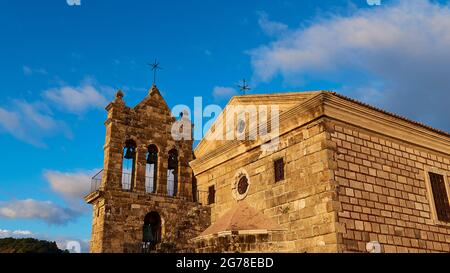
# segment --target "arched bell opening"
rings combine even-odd
[[[149,250],[155,250],[157,243],[158,245],[161,241],[162,225],[162,221],[160,216],[157,212],[153,211],[146,215],[144,219],[143,232],[143,240],[144,249]]]
[[[122,174],[122,189],[127,190],[132,190],[132,182],[134,179],[135,168],[136,160],[136,143],[132,140],[128,140],[125,142],[125,146],[123,150]]]
[[[169,196],[175,196],[177,195],[178,187],[178,153],[176,149],[169,150],[168,159],[167,182],[167,192]]]
[[[157,177],[158,155],[158,150],[157,146],[152,144],[148,146],[148,149],[146,163],[146,167],[145,184],[146,192],[151,193],[155,193],[156,191],[157,181]]]

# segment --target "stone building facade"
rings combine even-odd
[[[240,202],[233,193],[242,174],[246,176],[249,184],[245,192],[245,201],[275,222],[284,230],[282,240],[272,240],[271,247],[262,250],[269,252],[365,252],[370,251],[393,252],[450,252],[450,208],[449,204],[450,176],[450,135],[446,133],[330,92],[320,91],[269,95],[252,95],[232,98],[229,105],[244,105],[257,104],[280,105],[279,147],[272,152],[260,148],[267,140],[255,140],[228,142],[203,140],[195,150],[196,159],[191,164],[198,182],[198,189],[215,189],[215,202],[211,206],[211,220],[213,224]],[[221,240],[228,243],[240,237],[235,233],[227,235],[220,232],[196,239],[195,243],[199,252]],[[258,236],[265,234],[266,242],[272,233],[267,230],[258,230]],[[250,124],[251,115],[246,115],[244,123]],[[252,135],[251,126],[247,126],[246,135]],[[240,241],[249,235],[242,234]],[[257,242],[256,235],[250,241]],[[256,252],[262,249],[253,248]]]
[[[149,97],[133,109],[124,106],[120,95],[108,108],[107,133],[105,149],[105,169],[100,188],[85,198],[94,207],[91,252],[119,252],[128,251],[126,244],[136,245],[142,241],[146,216],[150,212],[157,212],[161,217],[161,241],[156,249],[162,251],[219,252],[450,252],[450,134],[446,133],[331,92],[323,91],[241,96],[233,97],[225,109],[192,154],[192,141],[175,141],[170,134],[170,125],[176,122],[156,88],[152,88]],[[133,189],[125,191],[119,186],[122,163],[128,138],[137,142],[137,161]],[[154,194],[145,192],[145,154],[150,144],[156,144],[161,158],[158,162],[159,173]],[[177,148],[179,159],[177,196],[167,196],[167,155],[173,147]],[[270,138],[258,136],[262,129],[262,123],[252,126],[253,122],[264,115],[272,117],[279,112],[279,126],[276,134],[268,134]],[[244,135],[244,139],[227,140],[226,135],[230,133]],[[264,127],[273,133],[276,123],[271,118]],[[198,192],[208,195],[207,202],[198,203]],[[269,113],[253,110],[264,107]],[[218,134],[223,134],[223,138],[216,139]],[[231,117],[231,121],[220,122]]]

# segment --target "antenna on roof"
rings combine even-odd
[[[246,92],[250,90],[251,90],[251,89],[248,84],[246,80],[244,79],[243,79],[241,84],[240,84],[237,86],[241,89],[239,90],[244,94],[242,95],[246,95]]]

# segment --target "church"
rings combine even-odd
[[[238,253],[252,252],[313,253],[378,252],[386,253],[407,252],[450,252],[450,134],[333,92],[320,91],[234,96],[194,151],[192,137],[174,133],[174,124],[183,124],[177,127],[191,133],[193,125],[187,116],[175,117],[154,84],[144,99],[134,107],[126,106],[122,91],[117,92],[116,97],[106,108],[107,112],[103,170],[93,177],[91,191],[84,199],[93,207],[92,232],[90,246],[91,253]],[[269,117],[267,123],[256,123],[262,116]]]

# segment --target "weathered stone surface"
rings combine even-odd
[[[194,202],[192,183],[192,172],[188,163],[192,160],[192,140],[186,140],[175,141],[172,137],[171,128],[175,120],[157,88],[153,86],[145,99],[134,108],[127,107],[123,101],[123,94],[119,93],[115,101],[108,106],[108,118],[106,122],[106,139],[104,149],[104,172],[101,186],[97,192],[86,197],[87,201],[93,205],[93,225],[90,252],[137,252],[143,239],[143,228],[145,216],[151,212],[157,212],[161,218],[161,242],[158,246],[157,251],[166,252],[178,252],[193,251],[192,246],[188,243],[189,239],[194,238],[210,224],[210,209]],[[136,143],[136,158],[133,170],[130,190],[123,190],[122,183],[122,161],[125,144],[130,139]],[[158,147],[158,158],[156,186],[155,192],[147,192],[145,185],[147,152],[147,147],[152,144]],[[168,154],[171,149],[176,149],[178,153],[178,184],[176,196],[169,196],[167,189]],[[186,126],[192,126],[189,121]]]
[[[136,244],[142,240],[142,225],[146,214],[151,211],[159,212],[163,222],[163,238],[156,251],[169,252],[366,252],[366,244],[371,241],[379,241],[383,252],[450,252],[450,223],[437,222],[432,193],[429,186],[428,171],[444,175],[446,183],[450,184],[450,135],[445,133],[330,92],[316,92],[244,96],[233,98],[230,103],[249,105],[254,101],[258,105],[278,104],[281,110],[279,146],[277,150],[268,152],[261,149],[265,142],[261,140],[202,140],[196,149],[194,160],[191,141],[175,141],[170,134],[170,127],[175,121],[157,89],[153,87],[149,96],[134,108],[126,107],[120,95],[108,108],[107,132],[105,148],[105,172],[100,190],[87,196],[86,200],[93,205],[93,225],[91,245],[91,252],[140,252]],[[282,229],[278,231],[262,230],[228,230],[198,237],[201,233],[229,212],[242,199]],[[126,139],[132,139],[138,143],[135,176],[132,191],[123,191],[120,186],[123,149]],[[159,150],[157,189],[155,194],[146,193],[144,187],[146,146],[156,144]],[[178,197],[167,197],[167,152],[174,147],[178,150],[180,163]],[[207,206],[198,205],[192,194],[192,170],[195,175],[198,190],[205,194],[212,185],[215,190],[215,202]],[[284,160],[284,180],[275,182],[274,160]],[[247,176],[247,192],[237,194],[239,177]]]
[[[439,151],[434,151],[408,142],[408,139],[395,139],[341,122],[333,121],[332,141],[336,144],[337,150],[334,155],[338,167],[334,171],[336,180],[339,184],[339,201],[341,208],[338,213],[338,221],[343,229],[337,232],[342,244],[343,251],[362,252],[366,251],[366,241],[380,241],[383,252],[450,252],[450,226],[443,223],[438,223],[433,220],[432,202],[426,179],[429,171],[447,173],[447,181],[450,181],[450,174],[449,155]]]
[[[201,142],[195,150],[196,158],[191,164],[196,175],[199,189],[206,190],[211,186],[216,186],[216,201],[211,207],[211,221],[214,223],[231,209],[236,202],[231,194],[236,173],[245,170],[251,182],[245,201],[287,230],[284,239],[286,252],[366,252],[366,244],[371,241],[379,241],[383,252],[450,252],[450,223],[436,222],[433,210],[432,196],[426,182],[428,172],[433,171],[444,175],[448,184],[450,180],[450,135],[360,103],[336,94],[327,92],[317,92],[312,97],[310,92],[297,105],[283,111],[280,117],[280,147],[275,153],[264,153],[259,142],[238,142],[231,144]],[[228,236],[225,240],[215,236],[197,246],[197,251],[235,251],[236,238]],[[285,164],[285,180],[276,183],[274,177],[274,161],[283,157]],[[260,101],[263,96],[256,95],[250,98]],[[241,100],[234,99],[230,103],[237,103]],[[248,251],[245,246],[238,251]]]

